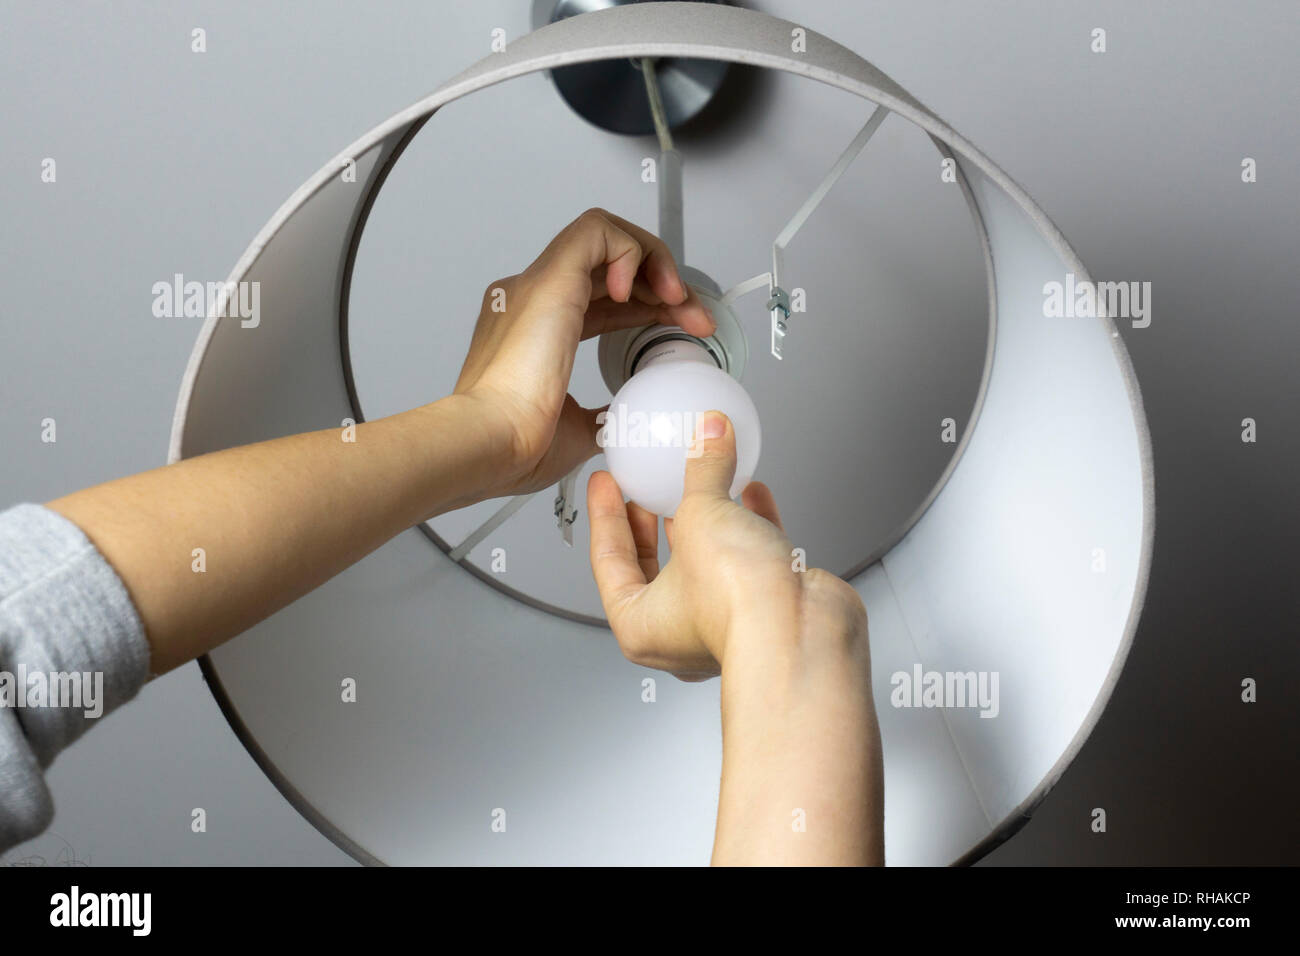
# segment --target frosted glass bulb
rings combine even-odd
[[[761,429],[757,409],[742,386],[714,364],[702,348],[691,343],[678,341],[654,351],[662,353],[648,358],[612,399],[600,437],[609,469],[624,494],[643,508],[665,517],[674,515],[682,497],[688,450],[702,414],[717,409],[730,418],[736,436],[737,469],[730,493],[734,499],[750,481],[757,466],[761,445]]]

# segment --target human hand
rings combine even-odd
[[[872,699],[866,613],[856,591],[839,577],[817,569],[797,572],[770,490],[757,482],[746,486],[741,507],[728,498],[736,464],[734,430],[724,416],[712,411],[700,420],[694,457],[687,456],[684,496],[673,520],[664,522],[673,555],[661,571],[657,559],[657,518],[634,504],[626,505],[611,475],[594,473],[588,486],[592,566],[610,626],[625,656],[636,663],[665,670],[690,681],[721,673],[722,768],[713,859],[714,864],[805,865],[880,864],[884,862],[883,769],[878,725]],[[806,815],[807,832],[791,826],[792,811]]]
[[[453,394],[472,404],[476,426],[484,428],[500,459],[500,481],[484,497],[533,492],[554,483],[599,451],[596,440],[599,409],[583,409],[567,392],[578,342],[608,331],[657,323],[674,326],[703,338],[716,330],[712,315],[682,281],[667,246],[653,234],[607,211],[592,208],[566,227],[523,273],[494,282],[487,288],[468,354]]]
[[[658,566],[658,518],[633,503],[625,504],[617,484],[608,472],[597,472],[589,479],[587,501],[591,531],[591,563],[607,617],[625,655],[636,663],[668,671],[684,679],[700,679],[720,673],[726,661],[741,658],[791,664],[797,656],[828,643],[865,644],[866,616],[858,593],[840,578],[819,569],[795,571],[790,540],[786,537],[771,490],[759,482],[750,483],[742,494],[743,508],[728,497],[736,465],[734,429],[724,415],[713,411],[701,418],[692,455],[687,456],[683,498],[674,518],[664,522],[672,557],[663,569]]]

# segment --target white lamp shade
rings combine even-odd
[[[1138,387],[1113,320],[1045,318],[1043,284],[1088,274],[1065,240],[1030,198],[981,152],[858,55],[809,30],[806,53],[790,50],[793,24],[751,11],[712,4],[635,4],[569,19],[519,39],[361,137],[293,194],[251,243],[229,278],[260,283],[260,324],[245,329],[238,318],[209,318],[187,368],[173,427],[171,460],[299,431],[329,427],[355,416],[344,334],[352,263],[370,205],[403,147],[438,107],[494,83],[567,64],[614,57],[674,56],[727,60],[802,75],[874,101],[924,129],[954,158],[986,234],[994,329],[981,402],[936,493],[891,549],[852,577],[869,611],[876,700],[885,750],[886,857],[895,864],[938,864],[973,859],[1012,833],[1063,772],[1096,722],[1123,665],[1145,592],[1153,532],[1152,464]],[[720,753],[716,682],[692,686],[661,678],[655,708],[627,690],[650,673],[625,662],[608,632],[505,597],[413,528],[326,585],[207,657],[204,673],[236,732],[288,799],[334,840],[363,861],[394,863],[705,863],[712,843]],[[893,706],[907,674],[997,674],[997,709]],[[340,681],[357,681],[357,703],[340,704]],[[346,159],[356,160],[355,182],[339,176]],[[506,811],[506,833],[491,828],[497,810]]]

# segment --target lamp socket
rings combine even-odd
[[[694,356],[699,360],[710,360],[737,381],[741,381],[748,358],[747,340],[731,307],[723,303],[721,289],[707,274],[687,266],[679,266],[679,274],[713,315],[716,325],[715,333],[705,338],[694,337],[674,326],[652,325],[606,333],[599,338],[598,357],[602,376],[612,395],[639,369],[645,367],[648,361],[663,357],[668,343],[676,343],[679,350],[687,343],[694,343],[703,352]]]

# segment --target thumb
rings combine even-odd
[[[694,442],[688,451],[684,482],[684,496],[698,495],[714,498],[731,499],[730,488],[735,476],[736,452],[734,428],[728,418],[720,411],[708,411],[698,420]]]

